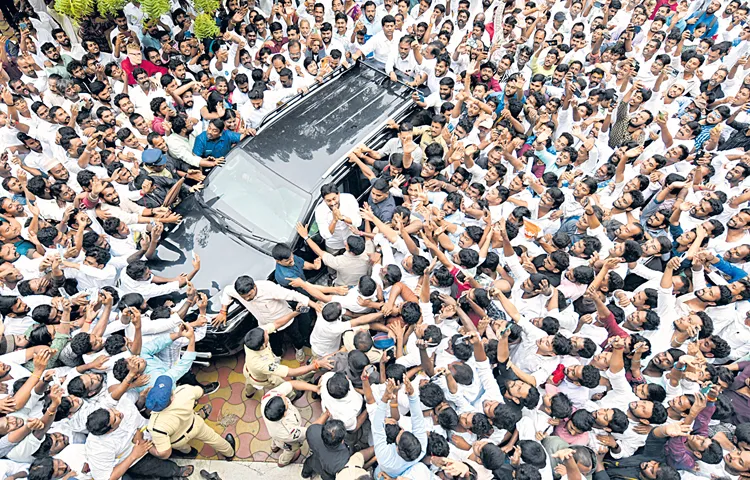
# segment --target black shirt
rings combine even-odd
[[[735,121],[727,124],[736,130],[730,134],[729,138],[719,144],[718,150],[722,151],[737,148],[741,148],[746,151],[750,149],[750,136],[745,135],[750,128],[750,124]]]
[[[335,475],[342,470],[349,460],[351,453],[349,447],[343,442],[335,448],[331,449],[324,444],[322,438],[323,425],[312,425],[307,428],[306,437],[312,454],[310,464],[315,473],[319,474],[323,480],[335,480]]]

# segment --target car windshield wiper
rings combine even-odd
[[[219,222],[224,229],[232,234],[249,241],[276,243],[276,241],[256,234],[253,231],[237,220],[216,208],[208,204],[199,194],[195,196],[197,202],[204,208],[212,212],[217,217],[224,221]],[[228,225],[228,220],[241,227],[246,232],[242,232]]]

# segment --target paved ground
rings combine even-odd
[[[275,469],[284,474],[292,472],[286,468],[280,470],[274,465],[279,453],[271,454],[271,440],[263,422],[259,404],[260,392],[251,399],[244,399],[244,377],[242,373],[244,362],[244,353],[240,353],[237,357],[213,359],[211,367],[200,367],[195,370],[198,379],[204,383],[219,381],[222,388],[208,397],[203,397],[199,403],[210,403],[213,411],[206,422],[220,434],[232,433],[238,441],[236,461],[272,462]],[[321,414],[320,401],[312,401],[309,393],[295,403],[306,424]],[[213,448],[196,441],[192,445],[199,450],[199,459],[219,459]],[[294,358],[294,350],[290,348],[282,363],[291,367],[298,367],[299,363]],[[299,464],[308,452],[306,444],[303,448],[303,454],[298,460]],[[226,462],[212,462],[217,465],[224,465]],[[234,475],[222,478],[242,478]],[[242,468],[255,468],[250,465]],[[265,476],[265,479],[277,478]],[[197,473],[201,468],[195,468]]]
[[[286,480],[292,478],[300,478],[301,465],[290,465],[282,469],[277,467],[275,463],[249,462],[232,461],[234,462],[211,460],[200,460],[194,461],[178,460],[178,463],[185,464],[189,463],[195,467],[194,473],[189,480],[202,480],[199,473],[202,468],[210,473],[216,472],[222,480],[229,480],[251,478],[255,475],[259,475],[264,480]]]

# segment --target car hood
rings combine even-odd
[[[149,264],[153,272],[164,277],[174,277],[192,270],[191,250],[200,257],[201,268],[192,281],[197,289],[207,294],[211,300],[209,310],[215,312],[220,308],[218,295],[225,286],[233,283],[238,276],[248,275],[257,280],[265,280],[274,269],[275,263],[271,257],[224,229],[209,210],[205,208],[191,195],[179,205],[176,212],[183,216],[182,221],[172,229],[165,233],[157,249],[156,254]]]

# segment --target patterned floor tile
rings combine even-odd
[[[244,353],[242,352],[235,357],[223,357],[210,360],[211,365],[207,367],[203,366],[194,368],[194,372],[199,381],[205,383],[216,381],[220,382],[220,389],[209,396],[201,398],[198,403],[212,405],[212,411],[206,423],[223,436],[231,432],[237,440],[236,459],[263,462],[276,462],[278,454],[271,454],[271,439],[261,418],[260,405],[260,392],[249,399],[244,396],[245,388],[245,379],[243,373]],[[320,402],[312,399],[311,394],[307,393],[294,404],[299,409],[305,425],[321,414]],[[198,441],[191,443],[198,450],[200,459],[219,459],[213,448]],[[290,348],[282,359],[282,363],[292,368],[300,367],[300,363],[295,360],[295,350]],[[303,454],[297,462],[301,463],[308,450],[306,445],[303,449]]]

